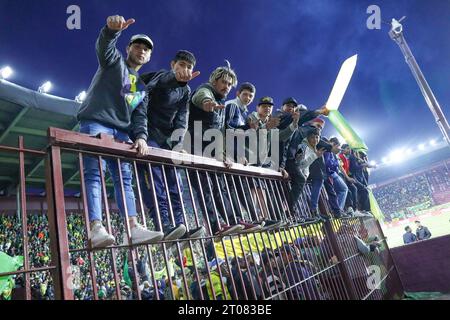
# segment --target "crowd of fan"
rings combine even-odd
[[[450,184],[449,171],[445,165],[441,165],[428,171],[414,175],[410,177],[395,181],[391,183],[374,188],[373,193],[379,204],[387,221],[391,221],[394,219],[401,219],[415,216],[420,211],[435,205],[434,194],[440,192],[446,192],[450,190]]]
[[[311,277],[319,271],[332,265],[335,260],[331,255],[328,240],[317,237],[298,238],[294,243],[282,245],[277,249],[271,250],[265,249],[259,256],[256,252],[245,257],[229,257],[228,261],[216,259],[211,241],[205,241],[207,261],[200,255],[199,241],[194,241],[194,254],[197,261],[196,265],[200,280],[200,286],[197,280],[194,266],[184,261],[180,263],[176,251],[169,248],[168,256],[174,268],[171,290],[165,271],[154,282],[149,270],[149,261],[145,248],[139,247],[137,264],[138,278],[142,299],[202,299],[214,299],[213,290],[217,299],[261,299],[271,296],[276,299],[330,299],[330,294],[315,277],[307,280],[300,289],[288,290],[292,284]],[[47,218],[45,214],[30,214],[28,218],[28,254],[31,267],[45,267],[51,263]],[[112,266],[112,257],[111,250],[94,251],[98,299],[117,299],[115,282]],[[0,215],[0,250],[11,256],[23,254],[21,223],[15,215]],[[88,254],[84,251],[71,252],[71,264],[79,269],[74,274],[74,299],[85,300],[93,299],[93,293]],[[49,271],[30,273],[32,297],[36,299],[55,299],[53,282]],[[68,214],[67,219],[70,249],[79,249],[86,246],[85,226],[81,214]],[[121,299],[137,299],[136,294],[132,289],[133,285],[125,280],[123,269],[126,249],[117,249],[116,254],[116,263],[119,281]],[[154,272],[160,271],[165,267],[162,250],[158,250],[157,246],[153,246],[151,251]],[[122,239],[125,229],[119,218],[112,214],[111,224],[112,232],[118,239]],[[23,287],[23,276],[16,276],[16,288]],[[128,259],[128,272],[132,283],[134,283],[133,269]],[[337,277],[333,267],[326,274],[330,277]],[[182,274],[181,264],[190,296],[186,292]],[[222,289],[220,274],[227,279]],[[157,283],[157,291],[153,288]]]

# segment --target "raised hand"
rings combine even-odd
[[[278,127],[280,123],[280,118],[276,117],[274,117],[270,116],[269,119],[266,124],[266,128],[268,129],[272,129]]]
[[[107,27],[112,30],[117,31],[121,31],[127,29],[129,25],[135,23],[135,19],[129,19],[125,21],[124,16],[115,15],[113,16],[109,16],[107,19]]]
[[[213,112],[214,110],[218,110],[226,108],[225,107],[224,105],[220,105],[218,104],[214,101],[210,100],[206,100],[202,105],[202,109],[207,112]]]
[[[175,77],[177,81],[182,82],[186,82],[190,81],[200,75],[200,71],[197,71],[193,72],[190,70],[182,70],[175,72]]]
[[[329,111],[326,106],[326,104],[324,105],[319,109],[318,108],[317,112],[322,115],[327,116],[329,115]]]

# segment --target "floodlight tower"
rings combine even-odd
[[[440,106],[415,59],[403,35],[403,26],[399,23],[406,17],[403,17],[397,21],[396,19],[392,19],[391,26],[391,30],[389,31],[389,35],[399,46],[405,58],[406,62],[410,68],[416,81],[417,82],[426,102],[434,117],[437,124],[443,135],[445,140],[450,148],[450,127]]]

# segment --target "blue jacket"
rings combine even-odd
[[[174,130],[179,129],[186,131],[188,122],[188,101],[190,93],[190,89],[186,82],[178,82],[173,71],[162,70],[158,72],[143,74],[142,77],[147,86],[148,94],[148,107],[142,104],[133,112],[130,129],[132,138],[152,139],[161,145],[172,146],[169,140]],[[183,142],[183,138],[181,138],[180,144]]]
[[[339,173],[339,162],[336,156],[336,155],[331,152],[325,152],[324,155],[324,160],[325,162],[327,175],[330,176],[334,173]]]
[[[417,238],[415,234],[411,232],[405,232],[407,233],[403,234],[403,240],[404,244],[407,244],[412,243],[417,241]]]
[[[246,130],[250,128],[246,121],[249,114],[248,115],[249,110],[242,103],[237,96],[235,99],[227,101],[225,104],[226,108],[225,109],[225,129],[241,129]]]

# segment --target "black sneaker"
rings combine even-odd
[[[175,240],[181,238],[186,232],[186,227],[182,224],[179,225],[179,226],[172,228],[164,232],[164,236],[163,240],[167,241],[170,240]]]
[[[181,239],[185,239],[198,238],[201,236],[204,230],[204,228],[205,227],[201,226],[200,227],[193,229],[190,230],[185,232],[185,233]]]
[[[327,215],[324,215],[317,209],[311,211],[313,216],[317,217],[317,220],[319,220],[323,222],[324,222],[330,219],[331,218]]]
[[[317,218],[309,217],[300,217],[300,223],[304,223],[307,224],[317,222],[318,220]]]

